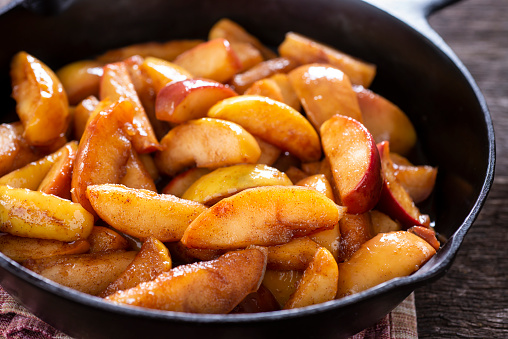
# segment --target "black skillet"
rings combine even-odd
[[[167,40],[175,38],[206,38],[207,31],[219,18],[226,17],[238,22],[268,45],[278,46],[287,31],[295,31],[331,45],[377,65],[379,71],[371,88],[395,102],[407,113],[417,129],[419,143],[413,159],[440,167],[435,195],[421,208],[432,216],[437,231],[447,240],[436,256],[413,276],[393,280],[356,295],[307,308],[261,314],[235,315],[198,315],[153,311],[137,308],[117,306],[60,286],[39,277],[0,254],[0,284],[31,311],[50,324],[72,336],[84,338],[146,338],[164,336],[175,338],[256,338],[275,337],[308,338],[342,338],[353,334],[375,323],[389,312],[415,289],[440,277],[448,270],[463,239],[482,207],[493,180],[495,153],[493,126],[485,101],[469,73],[451,50],[428,25],[427,18],[434,11],[451,4],[454,0],[416,0],[390,1],[372,0],[376,5],[357,0],[187,0],[179,1],[157,0],[119,0],[115,1],[93,0],[62,1],[55,0],[25,3],[25,8],[18,6],[0,16],[0,104],[3,122],[16,120],[8,75],[8,66],[11,58],[18,50],[26,50],[55,69],[68,62],[92,56],[115,47],[151,40]]]

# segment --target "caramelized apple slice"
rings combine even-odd
[[[125,165],[129,159],[131,147],[130,137],[132,125],[131,125],[134,113],[134,108],[130,101],[122,101],[113,104],[91,118],[80,142],[74,166],[71,185],[71,189],[72,200],[79,203],[87,210],[96,216],[95,212],[87,198],[86,193],[86,188],[90,185],[108,183],[119,183],[122,177]]]
[[[339,115],[335,115],[324,123],[321,127],[321,133],[323,148],[331,167],[335,184],[338,189],[341,203],[348,208],[348,212],[354,214],[365,213],[374,207],[379,199],[382,183],[380,157],[375,143],[370,133],[360,122],[352,118]]]
[[[349,78],[340,70],[330,65],[320,64],[308,64],[298,67],[289,73],[288,77],[293,87],[299,98],[308,118],[318,131],[323,122],[324,122],[334,115],[339,114],[351,117],[362,123],[362,115],[356,94],[353,90]]]
[[[227,198],[223,199],[198,216],[185,231],[181,241],[185,245],[192,248],[225,249],[232,249],[245,247],[251,244],[263,246],[269,246],[283,244],[294,238],[303,236],[334,227],[344,212],[344,208],[339,206],[322,194],[314,190],[296,186],[265,186],[245,190]]]
[[[414,226],[429,226],[430,221],[429,216],[421,213],[407,192],[395,177],[395,169],[390,157],[389,143],[385,141],[377,145],[381,156],[383,179],[382,192],[377,207],[377,209],[385,213],[395,220],[400,222],[404,229]]]
[[[194,182],[204,175],[210,173],[210,170],[205,168],[196,168],[196,167],[185,171],[176,176],[163,188],[162,193],[165,194],[171,194],[180,198]]]
[[[205,211],[206,207],[198,203],[178,198],[170,195],[158,194],[152,191],[139,189],[132,189],[121,185],[109,184],[93,185],[88,187],[87,194],[91,204],[100,217],[111,226],[124,233],[137,238],[144,239],[152,236],[163,242],[180,240],[187,226],[201,213]]]
[[[57,159],[41,182],[38,188],[39,191],[61,197],[65,199],[71,200],[71,192],[70,194],[73,167],[77,153],[78,147],[78,143],[74,141],[67,144],[61,150],[61,154]]]
[[[145,240],[139,252],[123,273],[114,281],[109,284],[104,291],[99,294],[100,297],[105,297],[121,290],[132,288],[143,282],[150,281],[154,279],[161,273],[169,271],[172,267],[172,261],[167,248],[158,240],[152,237]]]
[[[361,246],[365,242],[372,238],[371,231],[372,225],[369,213],[357,214],[357,215],[346,213],[339,222],[340,236],[340,242],[338,258],[339,262],[347,261]]]
[[[91,233],[87,239],[90,244],[90,248],[89,252],[92,253],[121,250],[127,250],[129,244],[128,243],[127,239],[117,232],[110,228],[102,226],[94,226]]]
[[[180,81],[188,79],[192,77],[190,73],[181,67],[175,64],[168,61],[152,57],[146,57],[140,67],[141,71],[144,72],[151,81],[153,89],[156,94],[164,87],[168,84],[175,81]]]
[[[174,61],[175,64],[184,68],[196,77],[201,77],[221,82],[225,82],[234,76],[241,67],[240,61],[230,46],[229,42],[222,38],[217,38],[203,43],[179,55]]]
[[[257,81],[253,83],[250,87],[245,90],[244,95],[255,95],[264,96],[280,102],[284,103],[284,99],[281,91],[276,82],[269,78],[265,78]]]
[[[329,182],[324,174],[315,174],[317,175],[312,175],[305,178],[297,182],[296,185],[315,189],[317,191],[327,196],[329,199],[334,200],[332,188]]]
[[[148,153],[159,149],[160,147],[148,117],[144,109],[136,92],[125,63],[120,62],[112,64],[109,64],[104,67],[104,73],[101,80],[100,89],[100,99],[103,100],[107,98],[112,101],[125,100],[129,100],[132,104],[134,108],[133,126],[136,132],[132,139],[133,145],[138,153]]]
[[[284,40],[278,48],[280,56],[285,57],[292,58],[303,64],[318,63],[327,63],[342,70],[350,79],[353,84],[358,84],[368,88],[374,78],[376,71],[375,65],[365,62],[323,44],[301,35],[289,31],[286,35]]]
[[[376,142],[389,141],[390,145],[391,151],[402,154],[407,154],[414,146],[417,140],[416,132],[411,122],[402,110],[388,100],[373,92],[360,86],[355,86],[354,90],[356,93],[362,114],[364,119],[363,123],[372,134]]]
[[[56,73],[62,84],[67,94],[70,105],[75,105],[89,96],[98,96],[101,76],[103,75],[103,69],[104,63],[92,60],[81,60],[69,64],[59,69]]]
[[[266,165],[256,164],[241,164],[217,169],[201,177],[192,184],[185,192],[181,198],[194,201],[207,205],[211,205],[224,198],[232,195],[249,188],[264,186],[283,185],[287,186],[293,184],[284,173]]]
[[[394,165],[396,179],[404,188],[408,193],[415,203],[419,203],[427,199],[432,192],[434,188],[437,175],[437,168],[430,166],[418,166]],[[393,153],[389,154],[392,158]]]
[[[15,261],[20,262],[29,259],[39,259],[58,255],[79,254],[87,252],[90,246],[87,240],[81,240],[70,242],[64,242],[55,240],[51,240],[32,238],[14,236],[9,234],[2,234],[0,237],[0,252]]]
[[[412,233],[420,237],[426,241],[437,251],[439,250],[440,246],[440,244],[436,236],[434,229],[420,226],[414,226],[410,228],[409,227],[408,232]]]
[[[392,219],[386,214],[376,210],[372,210],[369,212],[370,216],[372,225],[372,235],[374,236],[380,233],[386,233],[396,231],[400,231],[402,228],[399,222]]]
[[[94,96],[89,96],[84,99],[78,103],[74,110],[73,123],[73,135],[76,140],[80,140],[83,133],[86,127],[86,125],[90,117],[93,113],[96,108],[99,104],[99,100]]]
[[[83,254],[58,256],[34,260],[28,260],[22,263],[27,268],[40,275],[57,283],[87,294],[96,295],[102,291],[124,271],[133,260],[137,252],[133,251],[116,251],[112,252],[105,252],[90,254]]]
[[[339,270],[340,274],[339,278],[337,296],[338,298],[360,292],[397,277],[408,276],[416,271],[436,253],[436,250],[421,238],[409,232],[403,231],[382,233],[363,244],[347,262],[339,264]]]
[[[266,251],[260,248],[251,248],[246,250],[230,252],[215,260],[192,264],[178,266],[168,272],[162,273],[153,281],[143,283],[129,290],[121,291],[107,297],[106,300],[130,305],[156,309],[194,313],[228,313],[249,294],[257,290],[263,278],[266,265]]]
[[[315,161],[320,159],[321,155],[321,147],[319,137],[315,130],[305,117],[286,104],[261,96],[242,95],[223,100],[211,108],[207,116],[232,121],[240,125],[252,134],[276,146],[282,150],[287,151],[293,154],[303,161]]]
[[[271,59],[276,57],[276,54],[271,50],[265,46],[254,36],[249,33],[242,27],[236,23],[229,19],[223,18],[213,25],[209,32],[209,39],[223,38],[227,40],[231,43],[236,42],[242,42],[247,43],[253,46],[259,50],[263,55],[264,59]]]
[[[290,297],[295,291],[299,280],[300,280],[304,272],[297,270],[273,270],[267,269],[262,284],[270,291],[277,301],[282,308]]]
[[[12,188],[8,186],[0,186],[0,231],[18,236],[62,241],[69,242],[88,238],[93,226],[93,216],[80,205],[53,195],[46,194],[41,192],[18,188]]]
[[[302,277],[299,281],[296,289],[284,306],[284,309],[298,308],[321,303],[335,299],[339,274],[337,263],[331,253],[325,248],[318,249],[309,265],[305,270]]]
[[[215,81],[204,79],[194,79],[173,82],[162,88],[158,93],[156,101],[156,117],[161,120],[176,123],[182,123],[194,119],[206,117],[208,111],[213,105],[222,100],[231,97],[238,95],[227,86]]]
[[[160,142],[165,149],[156,154],[155,161],[160,171],[168,175],[173,176],[187,167],[193,166],[209,168],[210,169],[242,163],[256,163],[260,156],[261,151],[254,137],[243,128],[235,123],[223,120],[210,118],[202,118],[184,123],[172,129]]]
[[[243,42],[230,42],[231,47],[237,56],[240,62],[241,66],[238,72],[243,72],[249,69],[263,61],[263,57],[258,49],[249,43]]]
[[[25,52],[19,52],[13,58],[11,66],[11,74],[13,91],[12,95],[16,102],[16,111],[24,127],[24,131],[23,135],[29,144],[37,146],[46,146],[51,144],[57,139],[64,135],[67,130],[70,119],[67,95],[60,81],[54,73],[44,63]]]
[[[306,269],[312,261],[316,253],[320,247],[317,243],[313,241],[308,237],[302,237],[300,238],[296,238],[285,244],[267,247],[268,251],[268,255],[267,268],[274,270],[300,270],[302,271]]]
[[[155,192],[157,191],[156,186],[152,177],[146,168],[140,157],[132,147],[130,150],[130,155],[124,167],[124,174],[118,183],[131,188],[142,189],[150,190]]]

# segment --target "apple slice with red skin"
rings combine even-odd
[[[377,203],[380,195],[382,183],[380,158],[377,147],[371,134],[361,123],[354,119],[343,115],[335,115],[321,125],[320,130],[324,152],[330,164],[334,182],[337,187],[341,203],[348,208],[348,213],[355,214],[365,213],[374,207]]]
[[[383,179],[383,185],[377,208],[380,211],[386,214],[395,220],[399,221],[405,230],[413,226],[422,226],[429,227],[430,221],[429,216],[421,213],[414,203],[409,194],[395,177],[395,171],[393,163],[390,157],[389,142],[385,141],[377,145],[381,159]]]
[[[224,84],[211,80],[194,78],[170,83],[161,89],[157,95],[155,111],[157,119],[175,123],[182,123],[189,120],[201,118],[206,116],[208,111],[213,105],[222,100],[237,95],[237,93]]]

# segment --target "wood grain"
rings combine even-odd
[[[430,23],[451,47],[469,70],[477,82],[487,101],[495,125],[497,155],[496,172],[493,188],[479,217],[467,235],[453,265],[443,278],[434,283],[416,291],[416,304],[418,319],[419,338],[508,338],[508,0],[464,0],[437,13],[430,18]]]

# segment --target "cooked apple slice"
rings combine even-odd
[[[91,233],[87,239],[90,244],[90,248],[89,252],[92,253],[121,250],[127,250],[129,244],[126,238],[117,232],[110,228],[102,226],[94,226]]]
[[[153,237],[149,237],[144,242],[139,252],[123,273],[114,281],[109,284],[104,291],[99,294],[100,297],[105,297],[121,290],[132,288],[143,282],[150,281],[154,279],[161,273],[169,271],[172,267],[172,261],[170,256],[168,250],[163,243]]]
[[[80,205],[59,197],[43,193],[42,192],[19,188],[12,188],[8,186],[0,186],[0,231],[18,236],[45,239],[56,240],[68,242],[85,239],[87,238],[91,231],[93,226],[93,216]]]
[[[363,118],[363,123],[372,134],[376,142],[389,141],[390,145],[391,151],[402,154],[407,154],[414,146],[417,140],[417,136],[413,125],[404,112],[398,107],[388,100],[366,88],[359,86],[353,86],[357,96]]]
[[[70,242],[71,243],[54,240],[39,239],[14,236],[9,234],[2,234],[0,237],[0,252],[15,261],[21,262],[28,259],[39,259],[58,255],[79,254],[87,252],[91,245],[85,240],[81,240]]]
[[[246,250],[230,252],[215,260],[199,263],[178,266],[168,272],[162,273],[153,281],[143,283],[129,290],[121,291],[107,297],[106,300],[130,305],[156,309],[194,313],[228,313],[249,294],[257,290],[263,278],[266,265],[266,251],[260,248],[251,248]]]
[[[298,308],[321,303],[335,299],[339,274],[337,263],[331,253],[325,248],[321,247],[316,252],[312,260],[309,265],[305,270],[302,277],[299,281],[296,289],[284,306],[284,309]]]
[[[263,55],[264,59],[271,59],[276,57],[276,54],[271,50],[265,46],[254,36],[249,33],[242,27],[236,23],[229,19],[223,18],[213,25],[209,32],[209,36],[208,37],[210,40],[218,38],[223,38],[227,40],[232,43],[235,42],[241,42],[248,43],[260,50]]]
[[[195,249],[189,248],[182,244],[180,240],[177,242],[169,242],[165,243],[172,257],[174,262],[183,263],[192,263],[198,261],[207,261],[216,259],[227,252],[226,250]]]
[[[16,102],[16,111],[24,127],[24,131],[23,135],[29,144],[37,146],[46,146],[51,144],[57,139],[64,135],[67,130],[70,120],[68,101],[66,93],[60,81],[51,69],[39,60],[25,52],[19,52],[13,57],[11,67],[11,75],[13,91],[12,95]]]
[[[155,192],[157,191],[156,186],[152,177],[146,168],[140,157],[132,147],[130,150],[130,155],[124,167],[124,174],[118,183],[131,188],[142,189],[150,190]]]
[[[116,49],[110,50],[96,58],[96,60],[105,63],[112,63],[122,61],[130,57],[137,55],[144,57],[154,57],[166,60],[171,61],[182,53],[202,43],[204,41],[197,39],[191,40],[187,40],[173,40],[165,42],[149,42],[130,45]]]
[[[384,233],[379,234],[362,245],[358,251],[346,262],[339,264],[339,270],[340,274],[339,278],[337,296],[338,298],[360,292],[397,277],[408,276],[416,271],[436,253],[436,250],[421,238],[409,232],[403,231]]]
[[[319,62],[322,63],[328,63],[342,70],[350,79],[353,84],[358,84],[368,88],[374,78],[376,71],[375,65],[365,62],[309,38],[289,31],[286,35],[284,40],[278,48],[280,56],[285,57],[292,58],[303,64],[307,64]]]
[[[267,269],[262,284],[270,291],[277,301],[282,308],[290,297],[295,291],[299,280],[300,280],[304,272],[297,270],[286,270],[284,271]]]
[[[159,240],[164,242],[180,240],[187,226],[201,213],[205,211],[206,207],[199,203],[185,200],[169,195],[160,194],[147,190],[128,188],[122,185],[106,184],[88,186],[87,195],[94,209],[103,220],[116,229],[128,235],[142,239],[152,236]]]
[[[414,226],[429,226],[430,220],[429,216],[421,213],[407,192],[395,177],[395,169],[390,157],[389,143],[385,141],[378,144],[379,152],[381,157],[383,177],[382,191],[377,205],[377,209],[385,213],[393,219],[400,222],[404,229]]]
[[[282,152],[282,150],[275,146],[267,142],[260,138],[255,136],[255,138],[259,146],[261,151],[261,155],[257,162],[258,164],[262,164],[266,165],[271,166],[278,160]]]
[[[372,224],[369,213],[357,214],[352,214],[346,213],[339,222],[340,236],[340,241],[338,259],[339,262],[347,261],[360,247],[365,242],[372,238],[371,230],[372,228]]]
[[[41,182],[38,188],[39,191],[61,197],[65,199],[71,200],[71,195],[70,191],[71,189],[72,171],[78,148],[78,143],[75,141],[67,143],[61,150],[61,154],[57,159]]]
[[[67,94],[70,105],[75,105],[89,96],[98,96],[101,76],[103,75],[103,69],[104,63],[93,60],[81,60],[69,64],[59,69],[56,73],[62,84]]]
[[[334,200],[333,191],[331,186],[329,182],[324,174],[315,174],[317,175],[312,175],[305,178],[297,182],[296,185],[315,189],[317,191],[327,196],[329,199]]]
[[[372,228],[372,233],[373,237],[379,233],[386,233],[396,231],[400,231],[402,228],[399,222],[394,220],[387,215],[379,211],[375,210],[371,210],[369,213],[371,218]]]
[[[240,62],[241,66],[238,72],[243,72],[249,69],[263,61],[263,56],[259,50],[249,43],[243,42],[235,42],[230,41],[231,48],[237,56]]]
[[[94,96],[89,96],[84,99],[77,104],[74,110],[73,123],[73,135],[76,140],[80,140],[81,137],[86,127],[87,122],[95,109],[99,103],[99,100]]]
[[[322,231],[311,235],[308,237],[322,247],[326,248],[332,255],[336,261],[338,260],[340,245],[340,239],[341,237],[339,223],[337,223],[333,229]]]
[[[114,183],[119,183],[121,179],[124,167],[128,160],[130,155],[131,143],[129,137],[132,132],[128,129],[133,127],[131,126],[134,113],[134,108],[130,101],[120,101],[108,107],[104,110],[92,117],[82,137],[79,145],[74,167],[71,185],[72,187],[71,193],[73,201],[79,203],[92,214],[96,215],[86,195],[86,187],[93,184]]]
[[[226,166],[242,163],[256,163],[261,153],[259,146],[253,136],[238,124],[224,120],[209,118],[202,118],[184,123],[172,129],[161,141],[164,149],[156,154],[155,160],[160,172],[173,176],[187,167],[193,166],[209,168],[211,169]]]
[[[287,186],[293,184],[284,173],[266,165],[256,164],[240,164],[227,167],[219,168],[201,177],[192,184],[185,192],[181,198],[194,201],[207,205],[211,205],[224,198],[232,195],[249,188],[264,186],[283,185]]]
[[[300,111],[301,107],[300,101],[289,79],[287,74],[282,73],[278,73],[271,76],[270,79],[274,81],[278,86],[281,92],[283,98],[283,102],[288,105],[294,108],[295,110]]]
[[[242,95],[223,100],[211,108],[208,113],[210,117],[228,120],[239,124],[252,134],[276,146],[282,150],[287,151],[293,154],[303,161],[315,161],[321,159],[321,147],[319,137],[315,130],[305,117],[291,107],[275,100],[260,96]]]
[[[213,105],[222,100],[237,95],[234,91],[224,84],[211,80],[194,78],[186,80],[173,82],[162,88],[158,93],[156,101],[156,117],[161,120],[179,124],[194,119],[206,117],[208,111]]]
[[[363,122],[362,115],[356,94],[354,91],[349,79],[342,71],[337,68],[330,65],[322,64],[309,64],[298,67],[292,71],[287,75],[306,113],[308,118],[317,130],[327,120],[336,114],[352,117],[360,122]]]
[[[156,94],[164,87],[168,84],[175,81],[180,81],[188,79],[192,77],[190,73],[181,67],[171,62],[164,60],[152,57],[146,57],[140,67],[141,71],[145,73],[151,81],[153,89]]]
[[[243,94],[247,88],[257,81],[271,76],[278,73],[287,73],[299,65],[299,63],[290,58],[276,58],[274,59],[267,60],[258,64],[246,71],[235,75],[231,81],[231,84],[237,93]]]
[[[306,269],[312,261],[316,253],[320,247],[317,243],[313,241],[308,237],[299,237],[301,238],[296,238],[285,244],[267,247],[268,251],[268,255],[267,268],[274,270],[300,270],[302,271]]]
[[[223,249],[233,249],[245,247],[251,244],[263,246],[268,246],[284,244],[294,238],[311,234],[319,231],[333,228],[344,212],[344,208],[339,206],[322,194],[314,190],[296,186],[264,186],[245,190],[220,201],[198,216],[185,231],[181,241],[186,246],[192,248]]]
[[[58,256],[34,260],[30,259],[22,263],[25,267],[42,276],[55,282],[87,294],[96,295],[102,291],[124,271],[135,257],[137,252],[133,251],[115,251],[90,254],[83,254]]]
[[[258,95],[268,97],[274,100],[284,103],[284,99],[281,91],[276,82],[269,78],[264,78],[253,83],[250,87],[245,90],[244,95]]]
[[[250,294],[245,297],[229,314],[248,313],[257,313],[264,312],[277,311],[281,309],[280,305],[271,292],[264,285],[260,285],[257,291]]]
[[[240,61],[230,46],[229,42],[222,38],[217,38],[203,43],[179,55],[174,61],[175,64],[184,68],[196,77],[201,77],[221,82],[225,82],[235,75],[241,67]]]
[[[163,188],[162,193],[165,194],[171,194],[180,198],[194,182],[204,175],[210,173],[210,170],[205,168],[196,168],[196,167],[185,171],[176,176]]]
[[[321,127],[321,135],[324,152],[330,164],[335,184],[338,189],[341,203],[348,208],[348,212],[354,214],[365,213],[374,207],[379,199],[382,184],[380,156],[374,140],[368,130],[358,121],[349,117],[339,115],[335,115],[324,123]]]
[[[100,99],[103,100],[107,98],[112,101],[125,100],[129,100],[134,107],[134,111],[133,124],[136,132],[132,139],[133,145],[138,153],[149,153],[159,149],[160,146],[154,132],[144,108],[141,103],[128,72],[126,65],[122,62],[104,65],[104,73],[101,79],[100,90]]]
[[[415,203],[419,203],[427,199],[432,192],[434,188],[437,175],[437,168],[435,167],[425,165],[421,166],[417,166],[395,165],[395,177],[408,193]],[[392,157],[393,153],[389,156]]]

